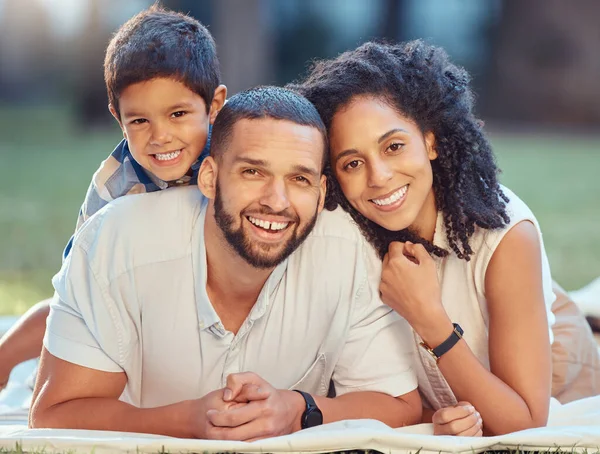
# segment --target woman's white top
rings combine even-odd
[[[485,289],[485,278],[488,265],[498,245],[509,230],[521,221],[530,221],[536,226],[539,235],[542,255],[543,289],[549,323],[550,341],[552,342],[552,326],[555,318],[550,308],[556,297],[552,288],[552,281],[549,264],[544,248],[540,229],[537,220],[526,204],[507,188],[501,188],[510,201],[507,205],[507,212],[511,223],[502,229],[488,230],[477,227],[469,242],[474,252],[469,261],[458,258],[448,245],[446,231],[444,226],[442,212],[438,213],[437,223],[433,243],[451,252],[444,258],[435,257],[443,305],[452,322],[460,324],[464,331],[464,339],[476,357],[486,368],[490,369],[488,345],[488,337],[489,317]],[[424,405],[436,409],[456,404],[457,400],[442,374],[439,370],[433,357],[423,348],[419,346],[421,338],[413,332],[416,355],[416,368],[419,386],[423,399]]]

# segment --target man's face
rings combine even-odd
[[[214,196],[214,218],[227,241],[238,254],[256,268],[272,268],[289,256],[302,242],[311,231],[322,208],[325,194],[325,178],[321,172],[324,146],[321,134],[316,128],[296,124],[288,121],[271,119],[239,120],[234,126],[229,144],[214,163],[217,169]]]

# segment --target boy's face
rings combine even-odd
[[[111,106],[110,110],[120,124],[134,159],[145,169],[164,181],[176,180],[185,175],[200,155],[207,142],[209,127],[223,102],[214,101],[208,114],[204,100],[180,82],[164,78],[156,78],[151,80],[130,85],[121,94],[119,100],[120,118]]]

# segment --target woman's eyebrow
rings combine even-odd
[[[385,140],[392,135],[399,132],[406,133],[408,133],[409,132],[401,128],[396,128],[387,132],[381,136],[378,140],[378,142],[379,144]]]

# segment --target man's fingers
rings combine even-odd
[[[263,416],[264,414],[264,409],[261,401],[255,401],[247,404],[238,406],[230,409],[221,411],[212,409],[207,412],[207,420],[213,425],[217,427],[237,427],[248,423]]]
[[[239,426],[233,427],[219,427],[215,426],[207,428],[207,436],[209,439],[220,440],[252,441],[272,436],[275,431],[275,425],[272,419],[264,418],[260,418]]]
[[[242,372],[240,373],[232,374],[228,375],[226,385],[223,394],[223,400],[226,401],[236,400],[238,395],[246,384],[253,384],[260,388],[266,382],[256,374],[251,372]]]
[[[245,403],[257,400],[262,400],[266,399],[271,396],[270,390],[260,386],[253,384],[245,384],[241,390],[235,398],[235,402],[241,403]]]
[[[432,417],[432,422],[435,424],[443,425],[455,420],[467,417],[475,412],[474,406],[469,405],[459,405],[452,407],[446,407],[436,411]]]

